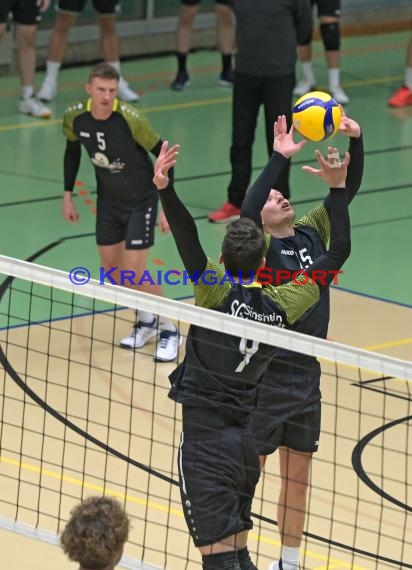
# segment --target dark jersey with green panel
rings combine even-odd
[[[234,336],[191,325],[187,339],[185,360],[172,375],[172,388],[169,397],[183,404],[205,407],[225,407],[227,420],[233,419],[235,423],[247,422],[247,415],[254,407],[256,395],[256,387],[273,354],[273,347]],[[299,285],[292,283],[280,287],[264,286],[255,282],[249,285],[225,281],[220,285],[225,272],[222,266],[208,259],[205,271],[213,272],[215,284],[205,284],[200,279],[194,289],[196,305],[216,311],[283,328],[288,327],[309,307],[319,299],[319,288],[314,284]]]
[[[255,402],[256,386],[273,355],[273,348],[260,344],[251,344],[240,338],[216,331],[208,330],[191,325],[186,347],[186,356],[184,361],[171,376],[172,383],[171,398],[186,405],[198,407],[218,407],[226,412],[229,425],[247,422],[247,417]],[[204,284],[200,279],[194,284],[196,304],[207,308],[280,327],[289,327],[312,305],[318,300],[321,287],[309,280],[305,285],[298,281],[275,287],[271,285],[263,287],[255,283],[251,287],[238,283],[222,282],[219,278],[212,284]],[[161,202],[175,239],[181,258],[189,275],[201,275],[211,267],[218,277],[224,274],[221,267],[207,259],[199,240],[195,223],[171,186],[160,192]],[[343,190],[333,190],[336,221],[335,226],[341,225],[343,229],[339,235],[336,231],[330,250],[315,263],[313,269],[339,269],[348,254],[349,240],[349,225],[346,201]]]
[[[327,196],[323,202],[297,221],[294,225],[295,236],[279,238],[266,234],[267,245],[266,260],[266,265],[275,271],[282,270],[289,270],[290,274],[301,269],[308,270],[317,259],[326,252],[330,237],[330,217],[331,213],[330,196]],[[262,185],[262,177],[253,185],[248,192],[242,205],[241,216],[252,218],[261,227],[261,220],[260,213],[272,188],[276,188],[276,180],[287,162],[282,155],[275,152],[262,176],[267,177],[268,183]],[[320,300],[294,324],[293,329],[303,333],[326,339],[330,314],[330,302],[329,287],[322,288]],[[350,204],[360,187],[363,173],[363,142],[362,137],[356,138],[350,138],[349,151],[351,158],[348,168],[346,187],[347,199]],[[289,351],[280,350],[279,355],[284,357],[297,355]]]
[[[266,455],[275,450],[278,445],[284,445],[298,451],[307,452],[317,451],[320,427],[320,403],[321,399],[320,384],[321,370],[317,358],[278,348],[274,353],[274,358],[266,370],[259,388],[256,410],[252,416],[250,426],[256,437],[260,453]],[[290,274],[301,269],[308,271],[321,256],[325,254],[331,236],[331,204],[329,195],[323,202],[297,221],[294,225],[294,236],[279,238],[266,234],[267,249],[266,258],[266,265],[275,271],[288,270]],[[276,178],[287,160],[275,152],[263,174],[265,182],[258,180],[250,189],[242,206],[241,215],[254,219],[256,223],[261,224],[260,213],[272,188],[276,188]],[[299,332],[322,338],[327,336],[330,313],[330,301],[329,288],[322,288],[318,302],[314,305],[294,323],[292,328]],[[361,138],[350,138],[349,151],[351,158],[347,173],[346,186],[347,199],[349,204],[360,188],[363,172],[363,142]],[[279,438],[278,427],[288,434]]]
[[[67,140],[73,144],[73,150],[71,154],[80,153],[80,144],[85,148],[95,168],[98,195],[107,200],[114,201],[139,202],[156,193],[152,180],[153,176],[153,166],[148,153],[158,145],[160,138],[140,110],[133,106],[115,99],[113,105],[113,112],[107,120],[99,120],[94,118],[91,113],[91,99],[75,103],[66,110],[63,120],[63,130]],[[76,173],[73,177],[73,166],[65,164],[65,190],[72,191]]]

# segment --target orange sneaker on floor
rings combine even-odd
[[[404,107],[412,104],[412,90],[405,86],[403,86],[398,89],[388,101],[388,105],[394,107]]]
[[[226,202],[223,206],[209,215],[209,221],[215,223],[225,223],[233,221],[240,217],[240,208],[237,207],[228,202]]]

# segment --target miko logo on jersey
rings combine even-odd
[[[120,159],[116,159],[114,162],[110,163],[110,162],[106,155],[100,152],[96,152],[91,159],[92,163],[97,167],[109,170],[112,173],[118,173],[123,171],[125,164],[120,161]]]

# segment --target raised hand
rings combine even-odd
[[[274,125],[274,139],[273,150],[278,152],[287,158],[289,158],[299,152],[306,143],[306,140],[302,140],[297,143],[293,140],[294,129],[293,125],[288,133],[287,128],[287,123],[285,115],[280,115]]]
[[[358,123],[354,120],[345,115],[342,117],[340,125],[338,131],[345,135],[349,137],[359,138],[361,134],[361,129]]]
[[[319,177],[323,179],[330,187],[337,188],[344,188],[345,186],[347,172],[347,168],[351,157],[347,151],[343,160],[342,163],[339,158],[339,150],[335,147],[328,147],[328,155],[326,159],[319,150],[315,150],[315,156],[320,166],[320,170],[309,166],[303,166],[302,168],[304,171]]]
[[[179,151],[180,145],[173,145],[170,149],[168,141],[164,141],[161,147],[161,149],[154,166],[154,173],[153,182],[159,191],[167,188],[169,182],[168,171],[176,164]]]

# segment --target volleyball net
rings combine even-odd
[[[88,495],[105,494],[120,499],[132,521],[132,528],[121,566],[128,568],[164,568],[173,570],[201,568],[201,559],[190,539],[181,508],[178,480],[177,453],[181,424],[181,408],[167,397],[170,386],[168,376],[177,363],[156,363],[153,358],[155,346],[153,342],[134,352],[121,349],[117,343],[129,333],[138,309],[173,318],[184,337],[192,324],[319,358],[322,368],[322,426],[319,451],[314,454],[302,552],[306,569],[346,568],[361,569],[412,568],[411,476],[412,470],[411,394],[412,362],[372,353],[196,307],[188,303],[164,299],[91,280],[81,287],[72,284],[66,272],[0,256],[0,363],[0,527],[45,541],[56,542],[72,508]],[[256,565],[263,569],[278,556],[280,545],[277,510],[280,481],[278,463],[270,457],[260,478],[253,505],[254,529],[250,532],[249,549]],[[178,359],[184,357],[184,344]]]

